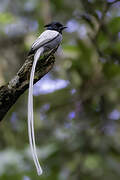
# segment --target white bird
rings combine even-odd
[[[41,175],[42,173],[42,169],[39,162],[36,150],[35,139],[34,130],[34,126],[33,109],[33,85],[35,69],[37,62],[41,55],[54,49],[59,46],[62,40],[62,32],[66,27],[61,24],[62,23],[57,22],[53,22],[44,26],[47,28],[36,40],[32,45],[32,47],[28,55],[34,54],[34,59],[30,76],[29,90],[28,97],[28,132],[30,145],[33,158],[37,171],[38,175]]]

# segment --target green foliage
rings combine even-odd
[[[38,179],[43,180],[102,180],[120,180],[120,175],[119,171],[120,167],[120,73],[120,19],[119,15],[120,9],[119,3],[97,0],[81,0],[49,1],[39,1],[29,0],[19,1],[15,0],[14,3],[4,5],[4,3],[0,2],[1,7],[3,8],[0,14],[0,34],[5,33],[4,37],[0,36],[0,64],[0,76],[4,76],[4,81],[8,81],[13,76],[23,63],[26,51],[26,47],[29,47],[36,38],[37,30],[42,31],[45,23],[51,19],[51,17],[68,25],[68,29],[63,34],[63,38],[62,51],[56,57],[56,64],[53,70],[35,86],[34,106],[36,142],[37,146],[38,154],[44,172],[41,177],[37,177],[28,144],[27,123],[27,92],[22,96],[7,115],[4,121],[2,121],[0,129],[0,145],[1,149],[0,154],[0,180],[7,180],[11,179],[24,180]],[[40,93],[40,91],[47,79],[48,80],[44,87],[50,88],[51,91]],[[61,87],[61,79],[65,86]],[[54,83],[54,90],[51,89]],[[11,26],[13,28],[11,33]]]
[[[3,24],[8,24],[12,23],[15,19],[13,15],[10,13],[6,13],[8,12],[4,13],[0,13],[0,23]]]
[[[113,34],[118,33],[120,28],[120,17],[115,17],[111,19],[109,23],[109,27],[108,25],[109,28],[109,31]]]

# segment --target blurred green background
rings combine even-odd
[[[13,77],[24,62],[27,54],[33,42],[44,29],[43,26],[51,21],[60,21],[69,28],[63,33],[63,42],[56,55],[56,62],[54,68],[34,86],[34,105],[35,127],[36,141],[39,158],[44,172],[42,176],[38,177],[34,165],[29,147],[27,125],[27,98],[28,92],[24,93],[8,113],[4,119],[0,124],[0,180],[70,180],[120,180],[120,2],[116,0],[22,0],[0,0],[0,86],[6,83]]]

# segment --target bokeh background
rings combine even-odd
[[[54,68],[34,86],[34,105],[35,129],[37,148],[40,161],[44,171],[43,175],[39,177],[37,176],[29,147],[27,125],[27,98],[28,92],[25,92],[11,109],[0,124],[0,180],[70,180],[120,180],[120,2],[117,0],[27,0],[0,0],[0,85],[7,83],[17,72],[24,62],[31,45],[38,35],[44,30],[43,25],[53,20],[61,22],[69,28],[63,34],[63,42],[56,55],[56,62]]]

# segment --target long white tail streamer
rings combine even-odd
[[[31,72],[30,77],[29,89],[28,98],[28,131],[29,141],[31,149],[32,155],[37,171],[38,175],[41,175],[42,173],[42,169],[39,162],[37,154],[35,141],[34,128],[34,124],[33,109],[33,84],[34,78],[35,68],[38,60],[42,53],[43,53],[44,49],[45,48],[41,48],[39,49],[38,49],[34,56],[34,59]]]

